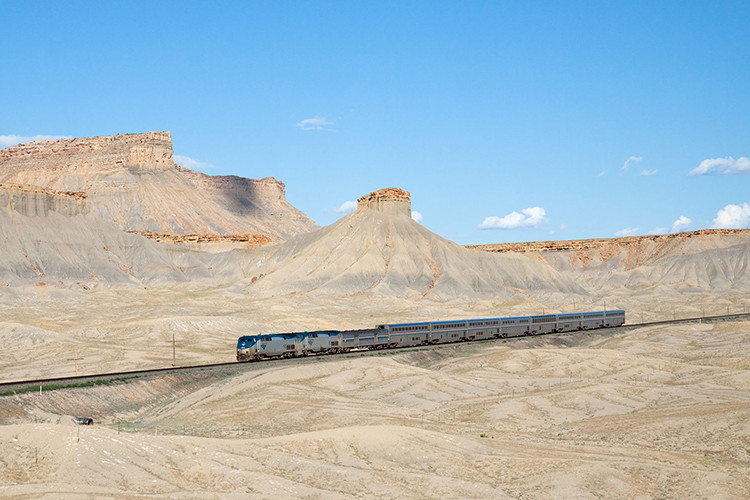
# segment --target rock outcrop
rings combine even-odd
[[[649,242],[664,243],[692,238],[696,238],[716,236],[725,236],[750,235],[750,229],[707,229],[688,232],[613,238],[587,239],[579,240],[542,241],[534,242],[489,244],[481,245],[468,245],[467,248],[476,249],[495,253],[514,252],[526,253],[531,252],[548,252],[594,250],[605,250],[609,248],[624,248],[642,245]]]
[[[410,193],[398,188],[386,188],[368,194],[358,199],[358,210],[365,210],[369,209],[396,214],[405,214],[411,217],[411,210]]]
[[[234,235],[216,235],[212,234],[192,235],[185,235],[169,233],[164,233],[148,231],[132,231],[130,232],[161,243],[176,245],[188,245],[192,247],[206,251],[217,252],[238,248],[257,248],[272,243],[269,237],[265,235],[252,234]]]
[[[59,191],[84,192],[88,195],[92,212],[124,229],[134,231],[153,231],[182,234],[264,234],[276,241],[316,228],[316,224],[286,201],[284,184],[272,178],[256,180],[230,176],[210,176],[174,165],[170,132],[150,132],[146,133],[87,138],[67,139],[29,143],[0,150],[0,182],[38,186]]]
[[[0,206],[17,213],[28,216],[46,216],[51,211],[66,215],[75,215],[88,213],[87,194],[79,192],[64,192],[47,189],[35,186],[8,184],[0,184]]]

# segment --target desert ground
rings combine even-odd
[[[107,385],[0,394],[0,498],[349,498],[745,498],[750,497],[750,320],[663,325],[404,350],[232,365],[224,369],[117,380]],[[617,309],[626,309],[628,323],[750,312],[750,230],[714,230],[630,238],[467,248],[440,237],[412,219],[410,193],[397,188],[380,189],[358,199],[357,210],[322,228],[286,202],[282,181],[203,175],[175,165],[169,132],[39,142],[0,149],[0,382],[40,379],[234,361],[238,336],[274,332],[370,328],[380,324]],[[93,417],[94,426],[76,426],[72,417]],[[153,242],[142,234],[172,234]]]
[[[745,498],[750,490],[750,327],[749,321],[654,326],[445,346],[439,348],[311,358],[295,363],[251,363],[231,372],[161,377],[106,385],[0,397],[0,486],[0,496],[18,498],[124,498],[145,497],[211,498]],[[75,426],[71,417],[84,414],[95,419],[94,426]]]

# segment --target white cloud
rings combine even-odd
[[[637,234],[640,228],[636,227],[634,228],[626,228],[618,231],[613,234],[617,237],[622,237],[633,236]]]
[[[653,235],[665,234],[667,233],[667,229],[662,227],[656,227],[651,230],[646,233],[646,234]]]
[[[719,210],[716,217],[713,221],[713,228],[738,229],[750,228],[750,204],[744,203],[740,205],[730,204]]]
[[[62,139],[72,139],[72,136],[48,135],[22,136],[12,135],[0,135],[0,149],[2,149],[19,144],[24,144],[29,142],[46,141],[52,141]]]
[[[357,203],[353,201],[345,201],[340,207],[335,210],[336,213],[345,214],[351,213],[357,209]]]
[[[511,229],[536,226],[545,220],[546,210],[541,207],[530,207],[522,210],[521,213],[514,211],[502,218],[495,216],[486,217],[484,221],[478,226],[481,229]]]
[[[421,213],[416,211],[412,211],[411,214],[411,218],[415,221],[419,223],[421,223],[423,219],[423,217]]]
[[[690,171],[688,175],[691,176],[713,174],[719,175],[736,174],[750,174],[750,160],[746,157],[741,157],[735,160],[731,157],[724,158],[706,159],[701,162],[699,166]]]
[[[684,216],[680,216],[673,224],[670,233],[674,233],[682,231],[688,227],[692,224],[692,220],[689,218]]]
[[[215,169],[216,167],[210,163],[200,161],[186,156],[180,155],[173,155],[174,162],[185,168],[193,170],[206,170]]]
[[[316,117],[312,118],[304,119],[295,125],[303,130],[331,130],[327,127],[334,124],[330,122],[323,117]]]
[[[658,170],[648,170],[644,169],[640,174],[637,175],[642,176],[652,176],[657,174],[658,172]]]
[[[627,171],[629,166],[634,163],[640,162],[643,158],[639,156],[630,156],[623,165],[621,169],[622,173],[623,172]]]
[[[596,176],[598,177],[602,177],[606,175],[606,171],[602,171]]]

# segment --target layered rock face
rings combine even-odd
[[[285,200],[284,184],[272,178],[256,180],[230,176],[209,176],[174,165],[170,132],[150,132],[148,133],[30,143],[0,150],[0,182],[35,185],[54,190],[85,192],[89,197],[92,212],[124,229],[134,231],[154,231],[182,234],[261,234],[277,240],[314,229],[317,225]]]
[[[649,235],[626,237],[577,240],[543,241],[520,243],[506,243],[479,245],[470,245],[466,247],[495,253],[514,252],[551,252],[574,251],[602,251],[607,254],[609,249],[622,249],[637,246],[641,246],[650,243],[664,244],[694,238],[698,239],[719,236],[750,236],[750,230],[720,229],[707,229],[695,231],[666,234]]]
[[[79,138],[27,143],[0,150],[0,177],[7,182],[11,179],[20,184],[40,184],[33,181],[44,180],[43,187],[66,191],[82,191],[90,182],[89,176],[107,174],[123,170],[138,171],[156,171],[174,168],[171,138],[170,132],[150,132],[142,134],[133,134],[88,138]]]
[[[77,192],[63,192],[46,189],[35,186],[30,186],[10,184],[0,184],[0,207],[27,216],[46,216],[51,211],[68,216],[89,213],[86,193]]]
[[[398,188],[385,188],[368,194],[358,199],[358,210],[375,210],[395,214],[403,214],[411,216],[411,210],[410,193]]]

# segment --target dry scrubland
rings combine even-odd
[[[328,498],[362,497],[409,498],[743,498],[750,486],[750,323],[739,322],[679,325],[469,344],[388,354],[309,359],[300,365],[253,364],[234,374],[171,377],[104,386],[0,397],[0,425],[0,496],[35,498],[164,496],[188,498],[203,497]],[[94,427],[75,427],[71,415],[88,414],[98,420]]]

